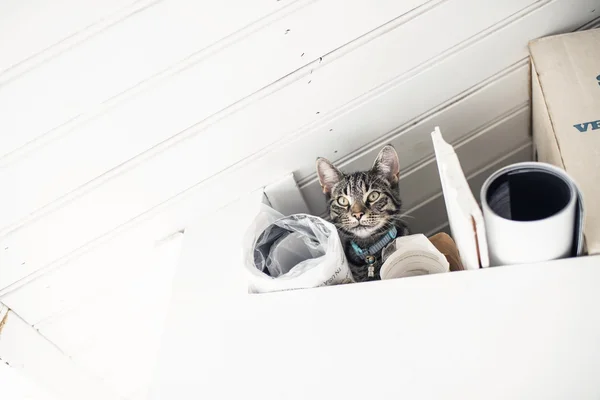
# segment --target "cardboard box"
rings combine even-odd
[[[539,161],[550,163],[562,168],[575,180],[581,189],[586,210],[584,235],[588,254],[600,254],[600,29],[543,38],[533,41],[529,44],[532,66],[532,90],[534,157]]]

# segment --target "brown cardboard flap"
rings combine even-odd
[[[530,50],[533,67],[532,91],[533,97],[533,123],[535,147],[537,148],[539,161],[548,162],[564,168],[577,184],[581,191],[583,201],[587,206],[584,226],[586,247],[589,254],[600,254],[600,206],[600,165],[600,29],[592,30],[543,38],[530,42]]]

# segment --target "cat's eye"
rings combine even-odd
[[[374,191],[370,193],[368,197],[368,201],[373,202],[377,200],[380,196],[380,193],[376,191]]]
[[[345,207],[348,206],[349,203],[347,198],[343,196],[341,196],[337,198],[337,203],[341,206]]]

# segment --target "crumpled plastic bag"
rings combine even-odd
[[[266,205],[262,205],[260,211],[247,231],[244,249],[244,264],[247,275],[249,292],[258,293],[308,288],[352,282],[352,277],[337,230],[332,224],[318,217],[305,214],[296,214],[286,217]]]

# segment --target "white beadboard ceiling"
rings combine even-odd
[[[182,0],[70,0],[52,4],[39,0],[10,0],[0,3],[0,211],[0,301],[12,310],[11,329],[37,341],[36,346],[50,346],[44,354],[61,360],[62,370],[84,388],[97,383],[98,393],[117,399],[143,399],[156,340],[149,340],[160,333],[160,316],[168,295],[174,255],[156,263],[156,244],[186,227],[193,219],[210,214],[252,191],[293,172],[313,213],[322,214],[326,207],[314,173],[314,158],[325,155],[348,171],[368,167],[383,144],[394,143],[402,162],[401,189],[413,231],[429,233],[448,228],[429,133],[436,124],[456,147],[475,194],[488,174],[500,166],[530,158],[528,41],[546,35],[594,27],[599,24],[600,0],[225,0],[218,2]],[[34,377],[47,364],[21,363],[18,353],[1,354],[9,347],[6,334],[0,337],[0,358],[11,356],[15,364]]]

